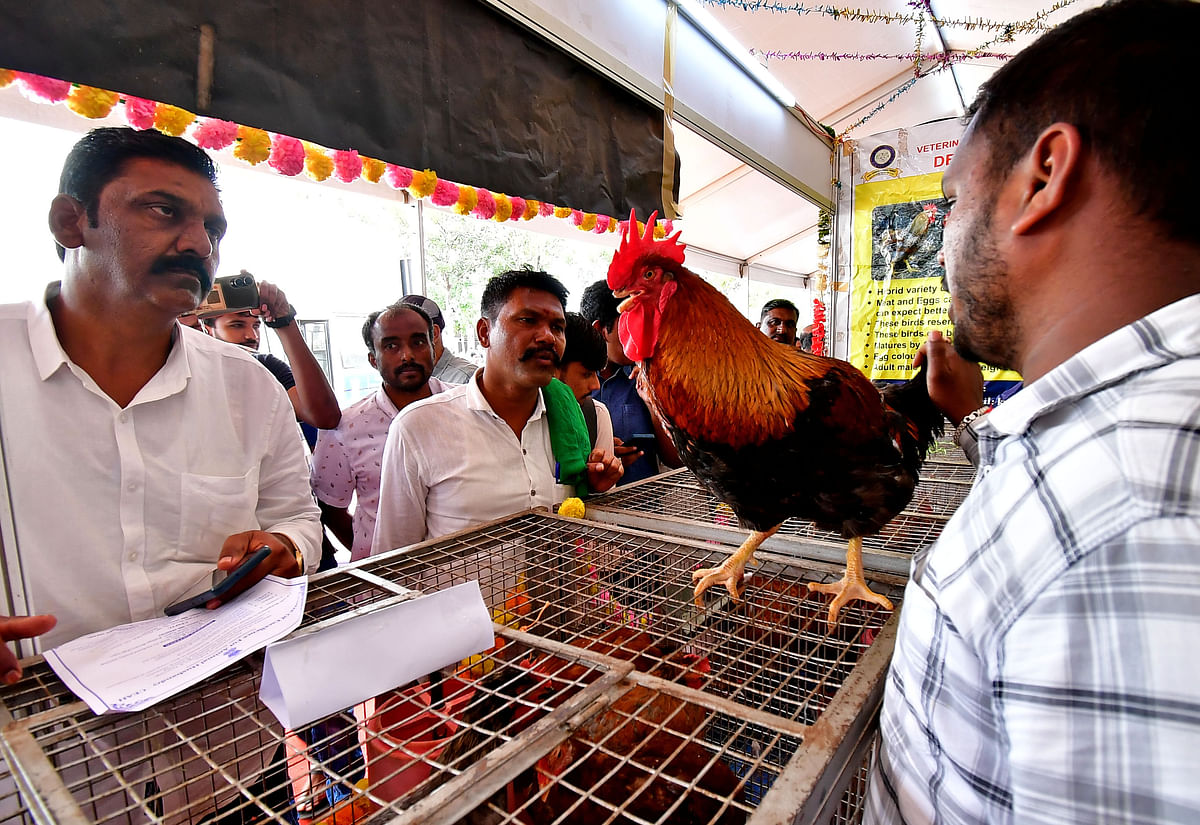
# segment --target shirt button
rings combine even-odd
[[[522,451],[523,455],[527,455],[527,451],[526,449],[522,449]]]
[[[120,423],[126,423],[128,420],[128,415],[125,411],[119,414],[118,419]]]
[[[137,490],[138,486],[136,482],[130,482],[127,486],[127,490],[130,492],[134,492]]]
[[[132,552],[130,553],[129,553],[128,557],[130,561],[136,561],[138,556],[136,552]]]
[[[535,489],[531,489],[530,494],[532,496],[536,496],[536,491]]]

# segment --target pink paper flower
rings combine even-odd
[[[407,188],[412,181],[414,171],[410,168],[388,164],[384,177],[388,185],[396,189],[400,189]]]
[[[125,117],[130,126],[136,129],[145,130],[153,127],[157,106],[156,102],[136,97],[125,96]]]
[[[431,201],[435,205],[444,207],[452,206],[458,202],[459,196],[459,189],[458,185],[450,181],[443,179],[438,179]]]
[[[286,176],[294,176],[299,174],[304,170],[305,158],[305,151],[302,141],[296,138],[280,134],[275,134],[272,139],[270,156],[268,162],[270,166]]]
[[[610,216],[604,215],[597,215],[595,228],[593,231],[597,234],[601,234],[607,232],[611,220]]]
[[[555,215],[555,205],[544,202],[540,204],[538,212],[539,216],[548,217]]]
[[[570,212],[572,221],[576,227],[580,227],[584,220],[584,214],[581,210],[573,209]]]
[[[477,204],[473,213],[478,217],[486,220],[490,219],[495,215],[496,209],[495,199],[490,191],[481,188],[477,190]]]
[[[208,118],[200,121],[194,129],[192,135],[198,146],[207,150],[221,150],[232,144],[237,137],[237,124],[232,122],[213,118]]]
[[[512,212],[509,219],[515,221],[520,219],[524,216],[526,205],[525,198],[515,197],[510,197],[510,201],[512,206]]]
[[[16,78],[19,82],[21,90],[26,93],[27,97],[39,102],[57,103],[66,100],[71,90],[71,83],[35,74],[23,72],[16,72]]]
[[[349,183],[360,177],[363,167],[362,159],[356,150],[337,150],[333,152],[334,174],[337,179],[345,183]]]

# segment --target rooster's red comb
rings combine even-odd
[[[622,287],[621,281],[628,278],[638,261],[649,258],[657,258],[664,259],[678,265],[682,265],[686,246],[677,241],[680,235],[679,231],[662,241],[654,240],[657,211],[651,214],[645,225],[644,235],[638,237],[638,224],[635,211],[631,210],[630,218],[618,249],[614,254],[608,270],[608,286],[616,290]]]

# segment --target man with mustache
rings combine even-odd
[[[0,306],[0,423],[14,525],[7,584],[29,611],[56,617],[25,620],[0,619],[0,636],[43,634],[44,648],[114,625],[160,616],[166,606],[210,588],[216,571],[228,571],[263,544],[272,550],[234,593],[270,574],[293,578],[316,566],[320,537],[319,515],[309,488],[306,460],[286,394],[245,351],[183,329],[176,317],[194,308],[211,287],[226,226],[211,159],[193,144],[155,132],[108,127],[90,132],[69,153],[48,221],[64,266],[63,279],[48,286],[44,301]],[[6,648],[0,678],[9,684],[21,676]]]
[[[765,303],[760,313],[760,331],[775,341],[794,348],[796,342],[799,311],[793,302],[785,299],[773,299]]]
[[[485,353],[485,364],[469,382],[404,408],[392,423],[384,453],[379,510],[371,553],[375,554],[434,538],[521,510],[549,506],[574,493],[570,485],[560,484],[556,468],[563,458],[553,453],[545,387],[555,378],[565,346],[565,310],[567,291],[558,280],[541,271],[508,271],[491,279],[484,290],[476,332]],[[621,461],[596,449],[586,459],[586,477],[590,489],[601,492],[612,486],[622,473]],[[558,385],[571,403],[575,403],[569,389]]]
[[[204,318],[203,323],[211,335],[220,340],[247,348],[286,390],[311,449],[315,447],[318,430],[330,429],[338,425],[340,414],[336,396],[319,364],[309,348],[295,320],[296,312],[281,288],[267,281],[257,281],[260,305],[256,310],[237,311]],[[287,362],[269,353],[259,352],[263,322],[275,330],[287,358]],[[241,275],[250,275],[242,269]]]
[[[352,562],[369,556],[379,503],[381,466],[390,424],[399,412],[412,403],[452,387],[432,377],[434,325],[430,316],[418,306],[401,301],[369,315],[361,330],[371,366],[378,370],[383,381],[378,391],[343,410],[338,428],[320,432],[313,458],[312,483],[325,523],[344,546],[351,548]],[[356,498],[356,509],[352,515],[347,507]]]

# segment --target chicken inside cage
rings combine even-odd
[[[30,701],[31,714],[0,732],[30,800],[71,799],[79,816],[25,817],[12,821],[349,823],[393,819],[502,823],[725,823],[746,822],[805,748],[809,731],[835,703],[866,713],[868,696],[848,690],[861,657],[877,643],[891,614],[872,604],[855,605],[835,628],[823,620],[824,601],[807,596],[804,581],[816,572],[835,576],[837,568],[767,554],[740,602],[725,600],[698,611],[691,597],[691,571],[726,552],[719,547],[541,514],[527,514],[313,579],[306,630],[317,632],[330,609],[371,609],[386,583],[398,593],[477,580],[496,625],[492,648],[293,732],[282,731],[257,700],[258,672],[250,660],[166,702],[138,714],[94,717],[82,703]],[[883,577],[872,583],[898,600],[901,580]],[[26,770],[47,759],[54,772]],[[875,664],[878,681],[887,656]]]

